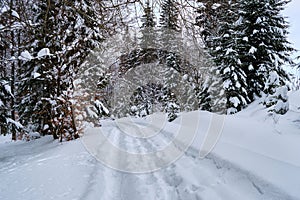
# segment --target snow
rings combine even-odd
[[[236,82],[235,85],[236,88],[240,88],[241,86],[242,85],[238,82]]]
[[[251,47],[249,51],[249,54],[252,54],[256,52],[258,50],[254,47]]]
[[[230,67],[227,67],[225,68],[223,73],[226,74],[230,72],[231,71]]]
[[[39,73],[35,72],[34,71],[33,76],[34,79],[40,77],[42,75]]]
[[[23,126],[18,122],[17,122],[14,120],[10,118],[8,118],[6,119],[7,123],[9,123],[13,124],[19,129],[23,128]]]
[[[45,130],[49,129],[49,125],[47,124],[45,124],[43,128],[43,130]]]
[[[156,120],[163,122],[165,114],[159,113],[143,118],[124,118],[120,120],[104,120],[100,129],[107,140],[122,150],[138,154],[142,154],[166,147],[179,133],[182,128],[197,125],[196,134],[192,144],[181,157],[168,166],[149,173],[134,174],[115,170],[98,161],[89,152],[85,144],[84,138],[73,141],[60,143],[49,136],[27,142],[23,141],[11,142],[8,136],[0,136],[0,200],[63,199],[78,199],[91,200],[95,199],[112,200],[131,200],[156,199],[171,200],[178,199],[195,200],[199,199],[206,200],[261,200],[295,200],[300,199],[300,147],[299,143],[300,137],[300,91],[289,93],[289,111],[284,116],[269,113],[257,100],[246,109],[234,115],[224,117],[206,112],[198,111],[187,113],[180,113],[180,117],[170,123],[151,123]],[[199,152],[210,128],[214,126],[212,119],[224,119],[222,126],[223,130],[221,136],[210,154],[205,159],[200,159]],[[155,135],[149,138],[140,139],[124,133],[117,124],[122,122],[125,131],[134,132],[140,130],[154,131]],[[106,159],[115,159],[127,164],[126,158],[107,150]],[[141,165],[144,161],[142,156],[137,166]],[[177,145],[181,146],[180,141],[176,141]]]
[[[10,8],[6,5],[4,6],[0,9],[0,14],[7,12],[9,9]]]
[[[39,133],[37,132],[30,132],[29,135],[30,139],[37,139],[41,137]]]
[[[230,79],[226,79],[228,80],[225,80],[223,84],[223,88],[225,89],[229,88],[232,84],[232,81]]]
[[[30,53],[26,50],[24,51],[23,51],[19,57],[19,59],[26,61],[31,60],[35,57],[32,57]]]
[[[102,109],[105,113],[106,114],[108,115],[109,114],[109,110],[105,107],[101,101],[97,100],[96,99],[95,104],[97,107]]]
[[[83,23],[84,25],[84,21],[79,15],[76,20],[76,23],[74,28],[77,29],[81,27],[82,27]]]
[[[241,15],[239,18],[235,23],[237,25],[241,25],[241,24],[243,21],[243,17]]]
[[[219,45],[217,48],[216,46],[216,51],[218,51],[222,49]]]
[[[38,58],[46,56],[50,56],[51,54],[50,55],[50,50],[48,48],[44,48],[39,51],[37,56]]]
[[[238,105],[241,103],[240,100],[236,97],[230,97],[229,102],[230,100],[231,104],[232,102],[235,108],[239,106]]]
[[[12,16],[13,16],[19,19],[20,17],[18,13],[14,10],[12,10]]]
[[[1,14],[7,12],[10,10],[9,6],[5,5],[2,7],[1,6],[0,13]],[[12,16],[18,18],[19,20],[20,17],[18,13],[14,10],[11,10],[11,12]]]
[[[189,75],[188,74],[184,74],[186,75],[183,75],[182,79],[183,81],[187,81],[189,79]]]
[[[244,41],[248,42],[249,41],[248,37],[244,37],[243,40]]]
[[[228,48],[226,51],[226,54],[224,55],[229,55],[230,53],[235,52],[232,48]],[[225,36],[224,35],[224,37],[225,37]]]
[[[278,113],[282,110],[288,110],[289,105],[288,102],[283,102],[282,100],[278,100],[278,101],[275,106],[274,109],[275,112]]]
[[[251,72],[252,69],[253,71],[254,69],[253,65],[249,65],[248,68]]]
[[[197,3],[199,4],[197,4],[199,8],[205,8],[205,7],[204,3],[200,2]]]
[[[11,86],[7,84],[5,84],[4,87],[5,91],[12,96],[13,96],[11,89]]]
[[[262,20],[259,16],[256,21],[256,24],[258,24],[262,22]]]
[[[221,6],[221,4],[215,3],[214,3],[211,8],[215,10]]]

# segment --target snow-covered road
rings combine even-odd
[[[198,150],[191,146],[182,157],[168,167],[150,173],[136,174],[117,171],[104,165],[89,154],[81,140],[59,144],[50,137],[46,137],[39,140],[28,142],[4,143],[0,144],[0,200],[7,200],[64,199],[76,200],[93,200],[97,199],[106,200],[150,200],[154,199],[169,200],[192,200],[196,199],[207,200],[239,200],[268,199],[272,200],[297,199],[291,197],[283,191],[246,170],[241,169],[232,163],[224,160],[213,153],[204,159],[200,159]],[[112,143],[127,151],[137,153],[144,153],[153,151],[168,143],[174,136],[170,129],[175,129],[179,125],[174,124],[161,131],[157,136],[152,138],[138,139],[125,134],[112,122],[107,122],[101,129]],[[110,159],[122,160],[118,154],[107,154]],[[140,122],[136,125],[143,126]]]

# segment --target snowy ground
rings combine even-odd
[[[96,199],[107,200],[150,200],[154,199],[169,200],[220,200],[247,200],[268,199],[273,200],[300,199],[300,91],[290,94],[290,111],[284,116],[269,116],[261,106],[254,103],[246,110],[236,115],[226,117],[222,136],[212,152],[204,159],[199,159],[199,148],[204,135],[208,128],[212,114],[205,112],[199,112],[200,122],[197,136],[193,144],[181,158],[166,168],[150,173],[134,174],[117,171],[103,165],[89,154],[81,140],[72,141],[61,144],[49,137],[45,137],[34,141],[26,142],[12,142],[6,137],[0,136],[0,200],[32,200],[49,199],[92,200]],[[112,143],[125,150],[136,153],[144,153],[162,146],[172,139],[172,133],[178,130],[180,118],[172,123],[168,123],[158,136],[148,139],[138,140],[122,133],[113,121],[107,121],[101,129]],[[136,123],[142,126],[144,120],[136,120]],[[108,156],[120,159],[117,154]]]

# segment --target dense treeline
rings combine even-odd
[[[272,112],[283,114],[288,110],[288,101],[287,97],[289,74],[283,69],[283,65],[295,65],[290,56],[294,50],[287,41],[288,25],[281,12],[289,1],[285,0],[213,1],[196,0],[184,1],[170,0],[152,1],[134,0],[130,1],[120,0],[113,1],[79,0],[70,1],[62,0],[37,1],[33,0],[7,0],[1,2],[0,9],[0,134],[12,134],[13,141],[20,137],[29,137],[35,133],[43,135],[53,135],[54,139],[65,139],[70,140],[78,137],[82,127],[76,121],[77,105],[84,102],[84,119],[91,118],[90,121],[97,125],[99,117],[112,115],[119,116],[133,115],[142,116],[158,111],[167,112],[170,121],[176,118],[179,112],[200,109],[221,113],[233,114],[241,110],[258,98]],[[137,88],[130,96],[130,102],[126,102],[129,107],[117,110],[110,106],[111,93],[108,88],[113,86],[115,79],[113,71],[90,71],[85,81],[96,80],[94,85],[81,85],[83,93],[74,92],[74,84],[80,74],[84,74],[82,65],[97,65],[92,63],[85,63],[87,56],[92,54],[95,49],[103,49],[108,38],[121,33],[124,37],[119,40],[127,41],[128,48],[137,47],[134,51],[150,53],[153,49],[159,50],[152,54],[153,56],[163,52],[164,59],[148,60],[144,63],[150,63],[159,60],[164,67],[160,72],[163,80],[159,83],[149,83]],[[192,58],[182,67],[183,60],[177,56],[184,55],[198,55]],[[130,59],[128,70],[141,63],[141,59]],[[128,39],[133,26],[135,31],[134,42]],[[176,97],[174,90],[182,92],[182,98]],[[154,104],[162,104],[161,108],[154,109]],[[93,93],[98,90],[102,95]],[[93,88],[99,88],[92,92]]]

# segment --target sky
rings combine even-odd
[[[288,17],[288,19],[287,19],[290,23],[290,27],[289,32],[290,30],[289,40],[299,52],[296,53],[297,56],[300,56],[300,20],[299,22],[300,16],[300,9],[299,11],[300,5],[300,0],[292,0],[287,6],[286,10],[284,11],[284,15]]]
[[[299,11],[300,5],[300,0],[292,0],[287,6],[283,13],[285,15],[284,16],[288,17],[287,20],[290,24],[289,33],[290,31],[289,37],[288,35],[289,42],[291,42],[293,46],[299,52],[295,52],[293,56],[291,57],[295,58],[299,56],[300,56],[300,20],[299,22],[300,16],[300,9]],[[297,68],[289,68],[288,66],[288,71],[295,75],[296,79],[300,78],[300,70]],[[297,62],[295,63],[300,63],[300,59],[299,59],[295,61]]]

